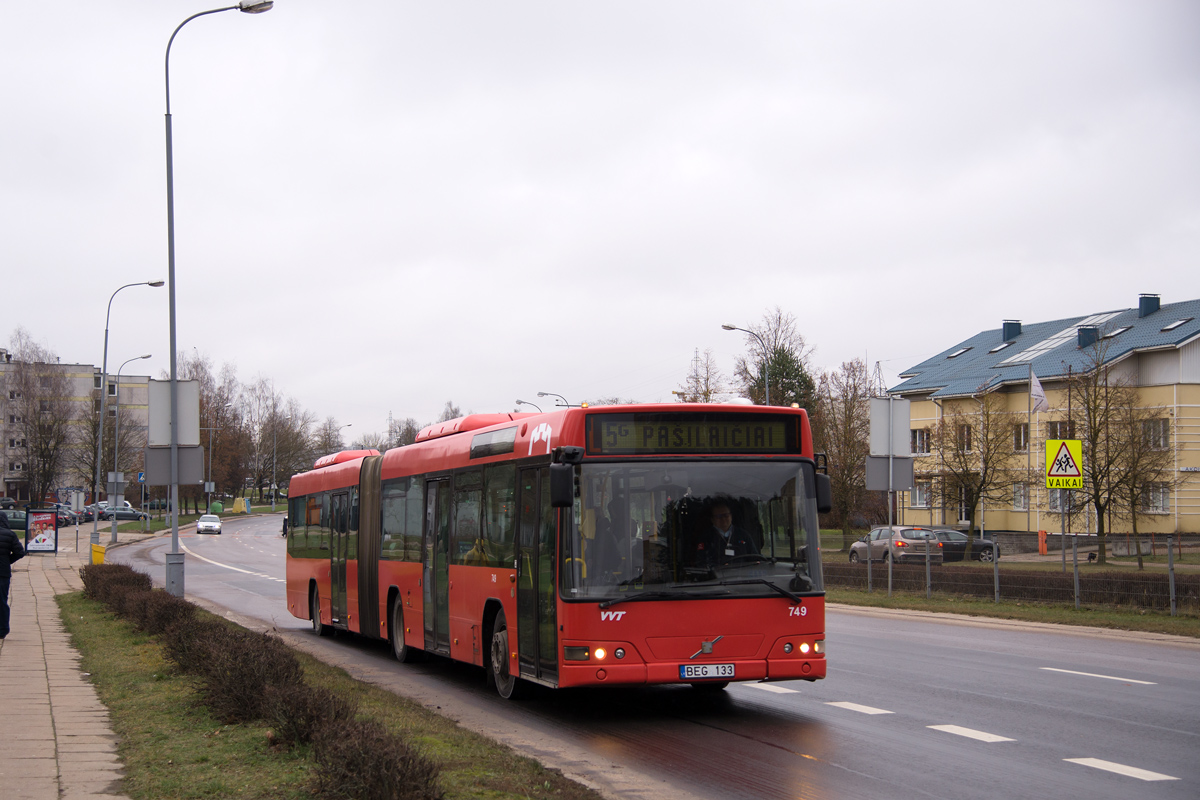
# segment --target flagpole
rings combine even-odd
[[[1031,504],[1029,496],[1030,478],[1032,474],[1032,446],[1033,434],[1032,409],[1033,369],[1032,371],[1032,359],[1029,364],[1029,383],[1027,397],[1027,427],[1026,438],[1027,460],[1026,493],[1027,517],[1027,533],[1031,532]]]

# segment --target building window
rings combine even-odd
[[[911,429],[911,452],[915,455],[928,455],[930,452],[930,432],[928,428]]]
[[[41,412],[50,412],[50,401],[46,400],[41,400],[39,404],[39,408]]]
[[[1053,421],[1048,423],[1048,439],[1056,440],[1075,439],[1074,432],[1074,421]]]
[[[958,425],[957,434],[958,447],[960,451],[968,453],[972,452],[972,426],[968,424]]]
[[[1151,483],[1142,495],[1141,510],[1147,513],[1165,514],[1170,512],[1170,494],[1168,485],[1164,483]]]
[[[969,522],[969,510],[967,500],[967,493],[965,487],[960,487],[959,493],[958,516],[958,522]]]
[[[116,383],[108,383],[108,396],[112,397],[116,396],[118,387]]]
[[[1143,421],[1142,425],[1144,442],[1154,450],[1167,450],[1170,445],[1170,420],[1165,418]]]
[[[102,376],[99,374],[94,374],[94,389],[102,389]]]
[[[1081,508],[1081,502],[1076,499],[1073,491],[1059,489],[1049,490],[1049,511],[1052,513],[1062,513],[1064,506],[1069,514]]]
[[[1014,452],[1023,453],[1028,451],[1029,445],[1029,427],[1028,423],[1013,424],[1013,442]]]
[[[1028,488],[1026,484],[1020,483],[1013,483],[1013,510],[1018,511],[1023,511],[1028,510]]]
[[[39,381],[41,388],[46,389],[51,388],[51,376],[40,376]]]
[[[914,485],[911,495],[911,507],[916,508],[926,508],[930,507],[931,499],[931,483],[927,481],[917,481]]]

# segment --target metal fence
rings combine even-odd
[[[993,569],[966,566],[936,565],[929,569],[923,564],[890,565],[878,562],[871,565],[871,591],[933,594],[1012,601],[1119,606],[1177,613],[1178,608],[1200,613],[1200,573],[1176,574],[1172,557],[1166,570],[1113,570],[1080,572],[1074,564],[1068,563],[1066,572],[1026,569],[1017,566],[993,564]],[[862,563],[824,562],[823,569],[825,585],[868,590],[868,567]]]

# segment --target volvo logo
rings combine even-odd
[[[720,635],[710,641],[703,641],[701,645],[701,649],[691,656],[689,660],[693,659],[702,654],[711,654],[713,651],[713,646],[724,637]]]

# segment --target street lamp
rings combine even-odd
[[[539,413],[542,413],[542,409],[537,405],[527,401],[518,399],[514,402],[519,405],[529,405],[537,409]]]
[[[256,14],[270,10],[274,0],[243,0],[237,5],[200,12],[185,19],[171,35],[166,50],[164,67],[166,110],[165,118],[168,251],[170,367],[170,493],[172,540],[171,550],[166,556],[166,590],[173,595],[181,598],[184,594],[184,555],[179,549],[178,522],[178,488],[179,476],[178,453],[178,389],[176,327],[176,307],[173,184],[172,119],[170,109],[169,64],[171,45],[182,27],[192,20],[202,16],[233,10]]]
[[[559,394],[543,392],[539,391],[536,395],[540,398],[548,396],[559,398],[562,402],[565,407],[569,408],[571,407],[570,403],[566,399],[566,398]]]
[[[100,391],[100,411],[98,424],[95,475],[93,503],[98,505],[101,486],[102,448],[104,421],[106,410],[107,380],[107,351],[109,332],[109,325],[112,303],[117,293],[126,288],[143,285],[154,287],[162,287],[165,283],[161,280],[125,284],[114,291],[110,297],[106,317]],[[93,521],[93,529],[90,544],[99,546],[99,509],[97,505]]]
[[[117,372],[117,378],[115,400],[114,445],[114,473],[116,477],[115,484],[118,489],[114,503],[118,502],[123,496],[120,487],[124,484],[121,480],[121,472],[119,464],[119,400],[120,376],[124,366],[133,361],[152,358],[151,354],[146,354],[129,359],[122,363]],[[114,504],[113,511],[113,521],[111,537],[111,544],[117,543],[118,520],[116,514],[116,508]]]
[[[754,336],[759,342],[763,349],[764,355],[763,369],[765,393],[765,405],[771,405],[770,401],[769,386],[769,358],[770,354],[762,337],[757,333],[753,331],[728,324],[722,324],[722,329],[729,331],[740,331]]]

